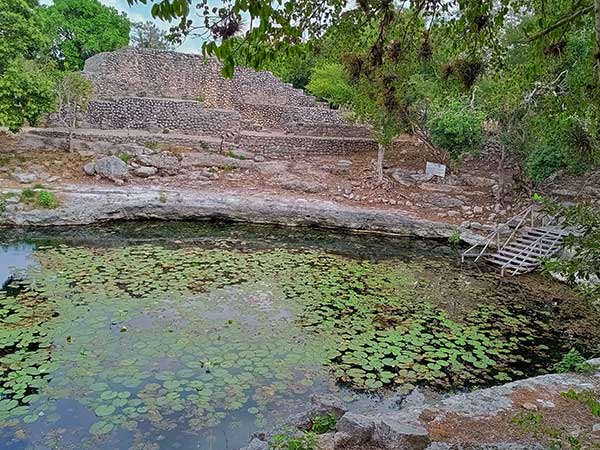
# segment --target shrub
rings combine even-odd
[[[481,113],[470,108],[459,101],[454,101],[437,111],[429,120],[427,124],[431,134],[431,138],[434,145],[447,151],[453,159],[459,159],[463,154],[470,153],[476,153],[479,151],[484,139],[483,128],[484,115]]]
[[[330,414],[325,415],[319,415],[311,419],[311,424],[310,431],[319,434],[323,434],[335,430],[337,420],[336,417]]]
[[[37,198],[37,203],[41,208],[48,209],[53,209],[58,207],[59,203],[57,198],[54,193],[47,191],[41,190],[43,191],[39,191]]]
[[[350,102],[353,90],[347,81],[347,76],[343,66],[340,64],[326,64],[315,68],[307,87],[310,93],[319,99],[327,101],[331,105],[337,107],[341,106]]]
[[[546,143],[539,146],[538,148],[531,151],[528,156],[526,162],[527,171],[530,177],[535,181],[542,181],[550,176],[565,166],[565,161],[560,146]]]
[[[316,448],[317,438],[315,433],[309,432],[305,432],[299,435],[281,434],[274,436],[270,444],[270,448],[274,450],[313,450]]]
[[[586,360],[577,350],[573,348],[567,353],[563,357],[561,361],[554,366],[554,371],[555,369],[558,373],[577,372],[586,372],[591,370],[592,366],[586,362]]]
[[[119,156],[120,159],[126,164],[128,164],[132,157],[130,154],[126,153],[121,153]]]
[[[22,202],[31,206],[46,209],[53,209],[59,207],[59,202],[55,194],[51,192],[44,190],[36,190],[27,188],[29,189],[24,189],[21,193],[20,199]]]

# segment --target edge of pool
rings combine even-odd
[[[330,201],[305,198],[284,197],[280,195],[227,191],[196,191],[188,189],[165,189],[132,187],[122,188],[67,186],[53,190],[61,199],[61,206],[55,209],[29,209],[18,203],[7,202],[4,214],[0,216],[0,225],[11,227],[85,225],[120,220],[158,219],[163,220],[203,220],[216,219],[261,224],[292,226],[304,226],[427,238],[447,238],[458,231],[463,241],[469,244],[480,242],[484,237],[458,225],[418,218],[406,212],[397,212],[370,207],[345,205]]]

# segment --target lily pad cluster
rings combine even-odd
[[[438,272],[452,273],[452,267],[439,267],[433,277],[424,262],[359,260],[318,250],[279,248],[252,250],[224,245],[211,247],[147,244],[121,247],[90,247],[61,245],[39,248],[35,255],[39,264],[11,282],[0,294],[0,426],[61,422],[60,401],[74,402],[91,416],[85,431],[100,437],[121,428],[138,434],[148,427],[160,430],[207,430],[249,416],[260,426],[306,402],[308,394],[318,389],[335,389],[334,380],[357,391],[423,384],[443,389],[500,382],[543,370],[551,364],[558,336],[553,332],[551,311],[533,313],[487,281],[453,283],[451,293],[438,288]]]

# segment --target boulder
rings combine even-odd
[[[146,166],[140,166],[133,171],[134,175],[135,175],[142,178],[146,178],[154,175],[158,173],[158,169],[154,167]]]
[[[291,179],[285,180],[280,184],[283,189],[297,191],[308,193],[317,193],[322,192],[327,189],[325,185],[317,181],[307,181],[299,179]]]
[[[94,167],[95,173],[105,178],[112,180],[122,180],[127,177],[128,173],[128,169],[126,164],[119,158],[115,156],[107,156],[99,159],[95,161]]]
[[[83,170],[87,175],[91,176],[95,175],[95,162],[92,162],[88,163],[83,166]]]
[[[313,394],[310,399],[312,406],[311,410],[313,414],[326,415],[332,415],[338,418],[342,417],[346,412],[347,410],[342,400],[331,394]]]
[[[336,441],[336,446],[355,445],[362,444],[370,441],[375,427],[374,418],[354,413],[348,412],[339,419],[336,425],[337,436]]]
[[[161,153],[136,155],[136,162],[143,166],[155,167],[159,173],[169,175],[176,175],[180,169],[180,163],[177,157],[167,152],[163,152]]]
[[[37,176],[35,174],[31,173],[12,173],[12,178],[19,183],[23,184],[27,184],[35,182],[37,180]]]
[[[425,450],[430,444],[429,432],[416,420],[410,420],[405,416],[398,414],[383,414],[376,417],[372,437],[372,442],[387,450]]]

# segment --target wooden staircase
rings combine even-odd
[[[483,257],[491,264],[499,268],[502,276],[509,274],[513,276],[533,271],[541,265],[543,260],[557,254],[563,247],[564,239],[570,232],[560,227],[559,219],[536,213],[534,204],[504,224],[499,224],[491,234],[483,241],[473,246],[462,254],[462,260],[474,256],[476,261]],[[496,247],[494,251],[488,251],[492,247]],[[480,251],[474,252],[481,247]]]

